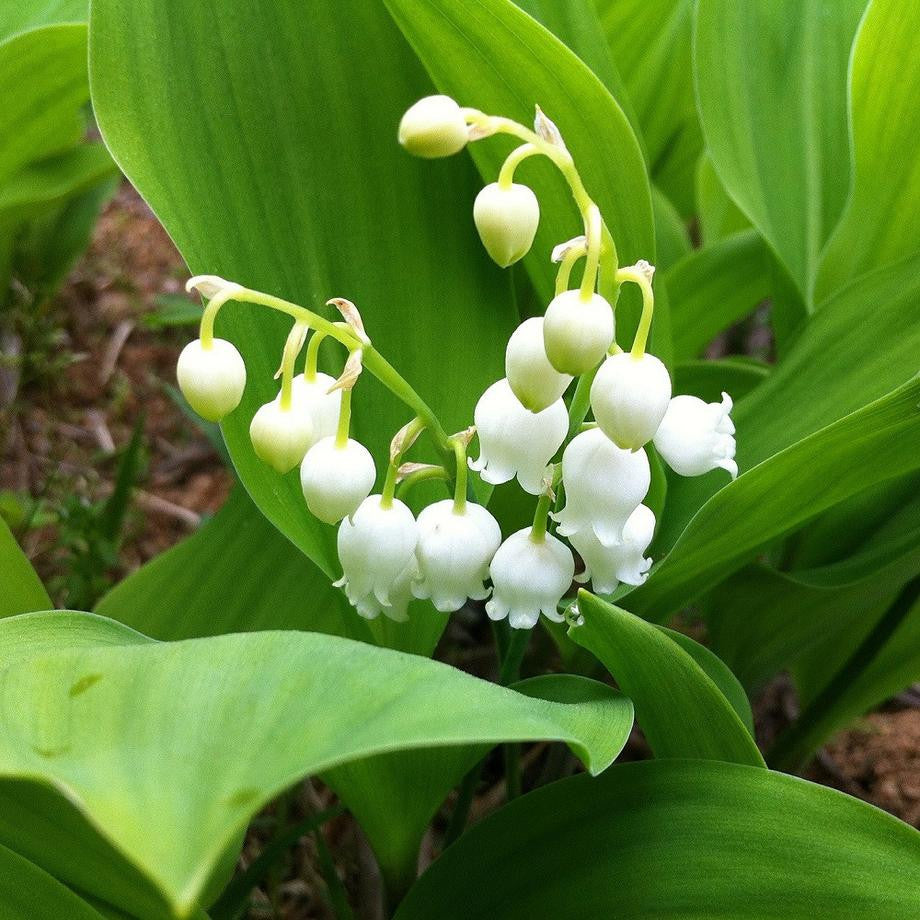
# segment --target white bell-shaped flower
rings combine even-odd
[[[540,211],[537,197],[529,187],[515,183],[506,188],[495,182],[484,187],[476,197],[473,210],[475,223],[484,247],[492,258],[499,266],[506,268],[521,259],[531,248],[539,223]]]
[[[521,404],[532,412],[540,412],[559,400],[573,379],[570,375],[560,373],[549,363],[544,346],[543,317],[534,317],[526,320],[514,331],[508,341],[505,360],[506,378],[512,391]]]
[[[585,563],[586,570],[575,579],[584,583],[590,579],[596,592],[602,594],[612,594],[620,582],[635,586],[642,584],[647,579],[652,560],[644,556],[654,534],[655,514],[646,506],[640,504],[630,516],[625,524],[621,543],[606,546],[598,540],[591,527],[571,534],[568,539]]]
[[[614,332],[613,310],[609,302],[599,294],[594,293],[587,299],[583,299],[579,290],[570,290],[557,295],[550,303],[545,313],[544,332],[544,343],[547,357],[554,368],[561,373],[580,375],[592,369],[603,359],[613,340]]]
[[[667,369],[659,359],[649,354],[638,356],[625,352],[607,358],[601,366],[592,384],[590,396],[594,416],[600,428],[621,448],[637,449],[652,440],[666,412],[671,395],[671,381]]]
[[[179,356],[176,373],[179,387],[192,409],[207,421],[218,422],[238,406],[242,398],[246,381],[246,369],[241,355],[234,345],[226,340],[215,337],[206,349],[199,338],[186,345]]]
[[[391,618],[399,619],[408,601],[409,586],[415,573],[413,562],[418,536],[418,528],[413,514],[404,503],[396,499],[385,505],[380,494],[366,497],[350,518],[344,519],[339,527],[337,545],[343,576],[335,585],[343,588],[350,603],[366,618],[374,618],[378,613],[390,611]]]
[[[510,627],[517,629],[529,629],[535,625],[541,612],[552,621],[561,622],[564,618],[557,611],[558,604],[571,585],[574,575],[574,559],[570,549],[552,535],[546,534],[540,539],[532,539],[532,528],[527,527],[509,536],[497,550],[490,567],[493,586],[492,598],[486,604],[487,615],[493,620],[508,618]]]
[[[561,462],[566,503],[561,511],[553,515],[558,524],[558,533],[567,537],[590,528],[601,543],[608,546],[621,541],[624,527],[628,519],[648,493],[651,479],[649,462],[644,450],[631,451],[618,447],[597,427],[577,435],[566,448]]]
[[[733,404],[729,394],[722,392],[722,403],[708,403],[691,395],[680,395],[671,399],[663,419],[654,438],[655,447],[666,462],[677,474],[696,477],[716,468],[726,469],[734,479],[739,471],[734,459],[736,447],[735,428],[730,416]]]
[[[414,598],[413,585],[418,576],[418,570],[414,557],[395,581],[389,591],[389,603],[385,605],[380,603],[373,593],[368,594],[354,605],[357,613],[365,619],[372,620],[377,618],[381,614],[396,622],[402,623],[409,621],[408,610],[409,605]],[[333,584],[339,587],[343,587],[344,581],[341,579]]]
[[[315,443],[323,438],[335,435],[337,430],[342,398],[342,389],[337,389],[330,393],[330,389],[335,383],[335,379],[320,371],[313,380],[309,380],[302,374],[295,376],[292,382],[292,402],[297,411],[307,414],[311,420],[313,428],[313,439],[311,443]]]
[[[281,473],[287,473],[301,462],[313,441],[313,426],[310,416],[292,404],[286,408],[282,406],[280,396],[258,408],[250,424],[250,436],[256,455]]]
[[[418,598],[430,598],[437,611],[450,612],[460,609],[469,597],[480,601],[489,595],[489,590],[483,584],[489,576],[489,564],[501,542],[501,532],[498,523],[488,510],[477,504],[467,503],[462,511],[455,511],[453,499],[446,499],[428,506],[418,516],[419,537],[416,552],[419,574],[413,589]]]
[[[534,413],[525,408],[514,395],[506,378],[491,385],[480,398],[473,414],[480,444],[479,460],[469,462],[470,468],[480,473],[483,480],[492,484],[500,484],[510,480],[516,476],[522,488],[531,494],[537,495],[542,491],[544,474],[549,461],[563,443],[568,429],[568,413],[561,398],[540,412]]]
[[[447,157],[465,148],[469,138],[469,130],[460,107],[453,99],[445,95],[432,95],[421,99],[411,106],[402,117],[398,131],[399,143],[411,154],[425,158]]]
[[[309,449],[302,462],[300,472],[302,489],[309,509],[316,517],[327,523],[335,523],[354,513],[369,494],[373,486],[376,476],[373,458],[363,445],[349,438],[344,445],[338,446],[335,437],[325,437]]]

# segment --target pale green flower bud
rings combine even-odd
[[[560,373],[554,369],[546,355],[543,329],[544,321],[543,317],[534,317],[524,321],[511,335],[506,349],[505,366],[508,383],[519,402],[533,413],[542,411],[560,399],[573,379],[570,375]]]
[[[474,205],[474,220],[484,247],[495,262],[504,269],[522,258],[531,248],[539,223],[540,212],[537,197],[531,189],[524,185],[513,183],[507,189],[496,183],[491,183],[483,188],[476,197]]]
[[[246,368],[240,353],[231,342],[215,337],[209,347],[205,348],[200,338],[187,344],[179,356],[176,373],[179,387],[192,409],[203,418],[217,423],[238,406],[242,398],[246,381]]]
[[[352,514],[369,494],[376,478],[374,462],[368,450],[360,443],[350,438],[341,446],[337,444],[335,437],[326,437],[310,448],[303,460],[300,471],[302,488],[309,510],[318,518],[327,523],[335,523]]]
[[[437,158],[453,155],[465,147],[469,138],[469,130],[459,105],[450,97],[443,95],[433,95],[421,99],[410,107],[402,117],[398,132],[399,143],[411,154],[425,158]]]
[[[570,290],[560,294],[551,301],[545,314],[544,331],[544,343],[547,356],[553,367],[561,373],[580,375],[594,368],[605,356],[614,336],[614,324],[612,307],[606,299],[594,292],[586,301],[578,290]]]
[[[297,410],[295,405],[283,409],[279,397],[272,401],[261,406],[254,416],[250,425],[250,436],[256,455],[282,474],[287,473],[301,462],[312,443],[313,435],[313,425],[309,414]]]
[[[590,396],[594,417],[605,434],[620,447],[635,450],[649,442],[654,436],[667,410],[672,391],[670,377],[663,363],[651,354],[636,356],[625,352],[607,358],[600,368],[592,384]]]

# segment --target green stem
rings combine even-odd
[[[599,209],[592,203],[589,208],[586,218],[586,262],[580,290],[581,300],[589,301],[594,293],[597,281],[602,245],[602,221]]]
[[[553,500],[551,494],[550,490],[546,490],[539,498],[535,509],[530,538],[533,543],[541,543],[545,540],[547,524],[547,517]]]
[[[643,306],[639,324],[631,351],[633,357],[638,358],[644,355],[651,327],[654,311],[654,295],[651,282],[646,273],[630,268],[620,268],[617,273],[617,278],[620,282],[630,281],[638,285],[642,293]]]
[[[522,162],[528,158],[543,153],[536,146],[528,142],[515,149],[508,155],[501,168],[498,178],[497,183],[501,189],[506,190],[512,186],[513,182],[514,173],[516,169]]]
[[[891,637],[911,612],[920,597],[920,577],[916,577],[905,585],[892,605],[881,617],[831,679],[804,710],[796,721],[779,736],[766,756],[767,763],[774,769],[789,772],[802,768],[816,745],[814,739],[821,739],[827,731],[833,728],[833,710],[836,703],[871,664]]]
[[[450,474],[443,466],[431,465],[410,473],[398,484],[396,494],[400,499],[404,499],[407,493],[416,485],[425,481],[436,480],[448,481],[452,478]]]
[[[581,246],[572,246],[565,254],[562,259],[558,270],[555,285],[555,295],[558,296],[569,288],[570,279],[571,273],[576,262],[585,255],[586,249]]]
[[[381,500],[380,504],[382,508],[387,509],[391,508],[395,494],[396,482],[398,472],[399,460],[389,462],[385,480],[381,496]]]
[[[352,391],[350,387],[342,390],[340,409],[335,444],[336,448],[344,448],[349,440],[351,409]]]
[[[455,514],[464,514],[466,507],[468,471],[465,443],[461,437],[453,438],[453,446],[456,466],[453,510]]]
[[[594,378],[598,372],[598,368],[594,368],[579,377],[569,409],[569,428],[567,441],[578,434],[590,407],[590,393]]]
[[[307,347],[306,358],[304,370],[304,376],[307,381],[314,382],[317,376],[319,348],[321,344],[326,337],[326,333],[317,331],[313,333]]]

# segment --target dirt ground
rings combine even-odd
[[[192,333],[185,328],[150,329],[145,320],[165,297],[182,297],[186,269],[168,237],[136,194],[125,185],[105,210],[90,247],[54,305],[51,318],[58,332],[44,363],[65,366],[23,382],[13,404],[0,407],[0,489],[3,510],[59,605],[71,599],[65,570],[74,557],[60,547],[62,531],[80,520],[73,507],[96,508],[112,491],[119,453],[130,440],[135,419],[143,412],[143,461],[119,549],[103,573],[103,583],[112,583],[196,529],[202,517],[218,508],[228,493],[230,478],[204,434],[186,417],[169,393],[178,351]],[[920,692],[908,691],[833,739],[808,768],[807,777],[867,800],[920,827]],[[279,916],[294,920],[328,915],[317,868],[324,860],[313,837],[304,837],[292,850],[285,870],[258,891],[251,918]],[[376,899],[374,861],[353,822],[343,816],[327,823],[325,838],[361,916]],[[788,682],[780,678],[755,705],[760,736],[769,737],[788,720],[794,702]],[[284,820],[328,807],[333,800],[327,790],[308,784],[284,804]],[[255,858],[278,818],[278,805],[258,819],[244,849],[243,866]],[[474,813],[486,812],[502,802],[502,784],[494,779],[475,803]],[[524,753],[536,779],[546,750],[544,745]],[[644,741],[636,732],[625,755],[631,759],[645,757]],[[472,658],[492,654],[487,648],[467,650]],[[430,859],[436,843],[427,841]]]

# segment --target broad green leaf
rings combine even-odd
[[[673,394],[687,394],[694,395],[708,402],[719,402],[723,391],[729,392],[734,399],[741,399],[766,380],[771,372],[772,366],[753,360],[736,356],[723,359],[710,361],[702,360],[685,362],[675,367],[673,378]]]
[[[17,89],[7,94],[0,110],[0,184],[31,160],[57,153],[74,144],[81,136],[83,125],[81,108],[88,98],[86,63],[87,30],[85,24],[61,24],[36,28],[11,37],[0,43],[0,85]]]
[[[843,209],[848,190],[846,76],[850,47],[867,0],[776,0],[770,3],[738,3],[733,0],[701,0],[697,8],[694,44],[694,66],[700,118],[710,157],[725,187],[784,263],[800,292],[807,298],[821,251]]]
[[[586,187],[606,219],[618,249],[620,264],[627,265],[644,258],[654,261],[654,233],[649,185],[639,144],[622,109],[588,67],[549,32],[507,0],[386,0],[388,9],[441,90],[466,105],[531,124],[536,104],[557,124],[578,167]],[[547,258],[554,245],[581,233],[581,224],[565,183],[547,163],[528,162],[520,170],[521,180],[540,190],[541,220],[534,247],[524,263],[544,304],[552,295],[556,267]],[[490,139],[471,145],[470,151],[484,179],[492,182],[512,145],[508,140]],[[624,291],[618,311],[618,329],[627,343],[637,320],[638,299],[633,291]],[[668,343],[666,310],[656,311],[656,351],[666,353]]]
[[[516,320],[507,281],[483,253],[469,214],[478,181],[463,157],[432,163],[412,159],[397,145],[396,130],[402,111],[433,88],[381,5],[360,0],[320,0],[306,7],[298,0],[256,5],[240,0],[223,3],[217,29],[213,10],[194,0],[98,0],[92,4],[90,71],[94,106],[104,139],[121,167],[147,200],[177,244],[191,271],[220,274],[317,309],[331,296],[346,296],[360,307],[371,340],[440,415],[448,432],[468,426],[478,395],[502,373],[504,344]],[[334,531],[313,520],[305,509],[296,471],[282,478],[255,458],[247,431],[256,408],[277,392],[274,375],[288,324],[255,307],[231,304],[218,321],[218,331],[241,347],[250,378],[242,405],[222,426],[238,474],[262,512],[328,575],[335,574]],[[406,409],[365,374],[355,392],[355,432],[374,452],[381,478],[389,439],[410,417]],[[342,356],[331,351],[329,369],[341,368]],[[190,36],[206,37],[205,52]],[[366,104],[368,88],[373,87],[373,104]]]
[[[863,547],[840,561],[809,570],[782,572],[763,564],[743,568],[721,585],[706,599],[708,631],[712,646],[747,688],[753,691],[780,670],[788,668],[803,656],[823,662],[838,660],[847,633],[864,631],[892,602],[905,581],[920,570],[920,498],[908,499],[887,523],[866,533]]]
[[[472,677],[443,664],[337,637],[295,632],[264,632],[173,642],[69,649],[62,642],[51,652],[35,628],[17,652],[18,617],[0,621],[0,636],[13,634],[14,662],[0,673],[0,693],[24,702],[3,710],[0,738],[0,797],[3,801],[0,840],[69,884],[142,917],[189,916],[200,903],[209,881],[254,813],[297,779],[359,759],[396,750],[541,739],[565,740],[594,774],[606,768],[622,747],[629,703],[613,692],[603,712],[591,701],[597,719],[585,719],[581,706],[534,699]],[[96,864],[106,847],[119,853],[146,882],[146,887],[125,884],[121,875]],[[33,807],[43,816],[55,812],[63,823],[54,848],[33,831],[41,825],[26,819]],[[44,617],[53,631],[58,613]],[[87,821],[100,832],[98,837],[87,834]],[[68,808],[51,791],[67,794]],[[38,652],[25,657],[36,641]]]
[[[850,123],[853,164],[852,188],[846,209],[824,253],[815,284],[815,302],[820,302],[854,277],[883,265],[891,265],[920,249],[920,225],[915,204],[920,196],[920,169],[918,165],[918,142],[920,123],[917,101],[920,90],[920,5],[889,0],[871,0],[854,45],[849,76]]]
[[[745,317],[770,294],[771,287],[763,241],[756,231],[749,229],[727,236],[712,244],[688,253],[669,269],[664,277],[670,303],[673,347],[676,361],[697,357],[718,333]]]
[[[57,23],[85,22],[87,18],[88,0],[17,0],[0,5],[0,39],[4,39],[14,34],[40,26]]]
[[[599,779],[579,776],[544,787],[513,802],[477,826],[441,856],[414,887],[397,912],[395,920],[476,920],[499,917],[505,920],[576,916],[581,920],[651,917],[719,918],[726,920],[847,920],[857,917],[910,920],[916,916],[917,880],[920,869],[920,833],[873,807],[838,792],[788,776],[737,764],[696,761],[649,761],[616,765]]]
[[[725,666],[710,653],[697,653],[711,659],[708,667],[701,664],[701,657],[686,650],[684,641],[675,641],[671,632],[649,623],[584,591],[579,591],[578,607],[584,623],[569,628],[569,637],[592,652],[604,665],[626,694],[633,700],[637,719],[656,757],[714,759],[763,767],[763,760],[749,728],[750,708],[744,704],[745,717],[741,717],[719,685],[725,682],[732,684],[732,700],[744,700],[743,690]]]
[[[4,520],[0,518],[0,596],[0,617],[6,617],[51,607],[51,601],[36,572],[20,548]]]
[[[668,555],[653,570],[649,580],[623,600],[629,609],[661,619],[719,582],[754,557],[758,550],[840,501],[873,484],[917,469],[920,463],[920,376],[888,395],[778,452],[717,492],[691,520]],[[752,399],[772,383],[772,379],[754,391]]]
[[[725,237],[751,228],[751,223],[730,197],[717,174],[709,155],[704,152],[699,160],[695,177],[696,207],[701,237],[703,246],[710,246]]]
[[[404,891],[415,877],[420,844],[430,821],[450,790],[488,751],[489,745],[471,746],[395,752],[350,762],[325,773],[323,778],[340,796],[354,814],[373,847],[385,879],[394,892]],[[599,682],[570,674],[533,677],[513,685],[513,689],[528,696],[571,706],[571,717],[580,723],[580,731],[586,738],[596,733],[599,743],[619,744],[618,753],[628,738],[633,722],[632,702]]]
[[[691,251],[691,242],[688,235],[686,225],[674,206],[659,188],[652,186],[652,198],[656,235],[656,270],[663,273],[667,271]]]
[[[920,256],[902,263],[897,273],[883,268],[859,278],[821,306],[767,382],[739,403],[733,415],[737,429],[737,458],[742,477],[757,464],[896,388],[914,375],[918,367],[916,355],[920,347],[920,324],[907,321],[920,307]],[[659,531],[659,549],[672,546],[691,518],[725,481],[725,475],[713,474],[692,479],[672,478],[668,506]],[[832,456],[822,459],[830,467]]]
[[[691,75],[691,25],[693,5],[689,0],[596,0],[604,30],[612,51],[614,61],[625,81],[631,102],[635,108],[647,149],[652,177],[674,203],[682,216],[689,217],[694,211],[694,173],[702,145]]]
[[[0,920],[76,920],[102,920],[103,916],[42,869],[5,847],[0,846]]]
[[[157,557],[115,586],[97,605],[96,613],[119,619],[143,633],[165,641],[271,629],[299,629],[332,634],[430,656],[447,619],[419,601],[409,608],[416,628],[411,629],[382,617],[370,622],[359,616],[325,574],[295,548],[260,514],[242,488],[237,487],[219,512],[199,532]]]

